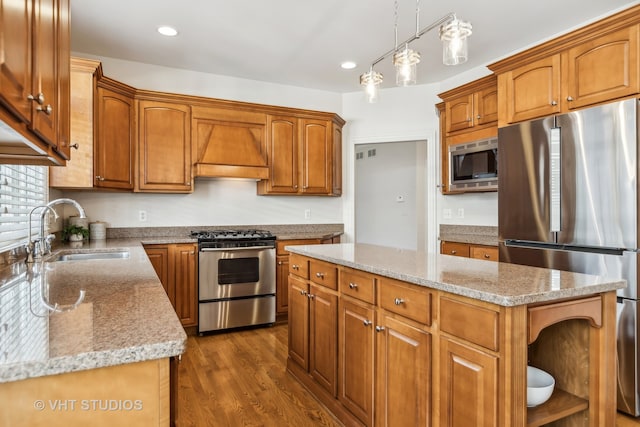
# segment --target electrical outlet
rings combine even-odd
[[[443,209],[443,218],[446,219],[451,219],[452,217],[452,210],[450,208],[447,208]]]
[[[311,210],[309,209],[305,209],[304,212],[304,218],[306,219],[310,219],[311,217]]]
[[[457,211],[457,218],[464,218],[464,208],[458,208]]]
[[[147,211],[143,210],[139,210],[139,221],[142,222],[146,222],[147,220]]]
[[[403,195],[397,195],[396,198],[396,202],[401,203],[405,202],[405,199]]]

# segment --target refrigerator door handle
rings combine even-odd
[[[570,245],[550,243],[525,241],[519,240],[508,240],[510,239],[504,241],[505,246],[509,247],[524,248],[549,250],[570,251],[592,253],[621,256],[626,252],[637,252],[635,251],[622,248],[598,247]]]
[[[550,156],[550,232],[557,232],[561,231],[561,128],[557,127],[550,129]]]

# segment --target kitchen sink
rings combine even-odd
[[[104,251],[100,252],[88,252],[66,253],[58,255],[51,260],[53,261],[69,261],[92,260],[119,259],[125,259],[130,257],[129,251]]]

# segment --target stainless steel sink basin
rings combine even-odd
[[[125,259],[130,257],[130,253],[127,251],[105,251],[103,252],[90,252],[68,253],[61,254],[55,257],[52,261],[68,261],[91,260],[119,259]]]

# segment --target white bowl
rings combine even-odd
[[[551,397],[555,384],[555,380],[551,375],[544,371],[535,367],[527,366],[527,406],[532,407],[537,406],[547,401]]]

